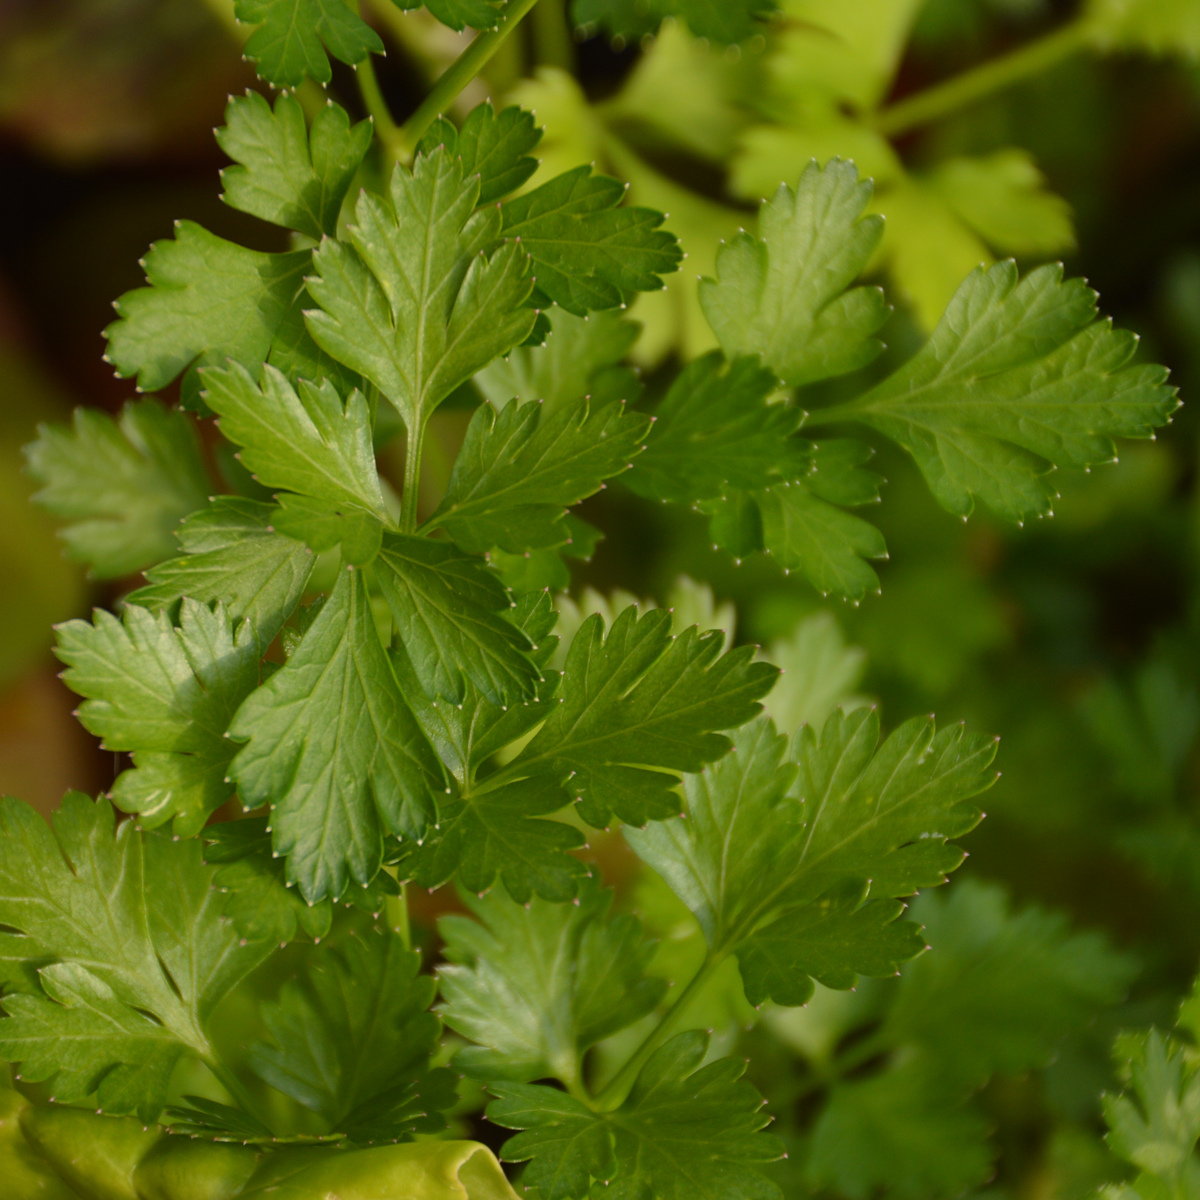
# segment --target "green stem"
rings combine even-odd
[[[595,1096],[594,1106],[602,1111],[614,1109],[622,1103],[643,1065],[675,1029],[683,1017],[690,1002],[711,977],[724,958],[724,954],[710,951],[701,967],[679,994],[659,1023],[647,1036],[638,1048],[601,1091]]]
[[[392,157],[397,157],[401,143],[401,130],[393,119],[380,87],[372,59],[369,55],[356,66],[356,77],[360,93],[367,109],[372,118],[375,130],[385,148]]]
[[[874,122],[875,129],[886,136],[894,136],[939,119],[995,92],[1043,72],[1086,48],[1090,43],[1090,21],[1080,18],[1011,52],[893,104],[876,115]]]
[[[439,78],[424,101],[400,129],[395,154],[400,161],[409,163],[422,136],[429,127],[471,80],[475,78],[533,6],[537,0],[510,0],[505,14],[497,28],[478,35],[464,51]]]
[[[532,13],[534,50],[537,63],[558,68],[572,74],[575,66],[575,47],[567,21],[563,0],[539,0]]]
[[[399,895],[387,897],[387,913],[388,923],[400,939],[405,949],[411,951],[412,947],[411,927],[407,896],[407,884],[401,884]]]
[[[424,434],[424,428],[420,426],[415,430],[407,431],[404,479],[401,499],[400,530],[405,533],[411,533],[416,529],[418,509],[420,469]]]

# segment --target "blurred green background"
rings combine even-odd
[[[606,535],[591,561],[574,565],[573,588],[620,589],[662,601],[681,573],[706,583],[737,607],[739,639],[772,643],[821,610],[862,654],[843,661],[846,689],[881,699],[886,725],[924,711],[1001,735],[1001,780],[987,799],[988,820],[966,840],[969,876],[1002,883],[1016,899],[1055,908],[1135,954],[1141,969],[1130,1001],[1090,1035],[1101,1063],[1112,1028],[1169,1015],[1200,960],[1200,510],[1196,462],[1200,415],[1187,402],[1200,391],[1200,70],[1182,53],[1077,52],[975,102],[886,138],[856,119],[857,105],[911,95],[1061,29],[1079,10],[1064,0],[862,0],[863,6],[793,0],[769,32],[735,53],[698,42],[673,24],[633,45],[573,21],[558,0],[545,0],[460,103],[518,98],[545,122],[547,171],[594,159],[632,182],[634,199],[666,208],[690,256],[680,279],[633,310],[646,329],[633,354],[650,395],[680,360],[708,346],[689,290],[728,231],[752,222],[757,198],[812,157],[853,156],[876,178],[890,233],[875,271],[896,305],[879,371],[911,352],[960,278],[984,255],[1014,253],[1024,265],[1059,256],[1100,291],[1102,310],[1142,336],[1142,356],[1169,364],[1186,405],[1156,441],[1121,447],[1119,463],[1062,480],[1055,519],[1019,530],[978,513],[965,525],[936,507],[910,461],[881,447],[875,464],[887,479],[883,504],[869,515],[886,533],[891,559],[879,566],[882,591],[857,607],[828,601],[763,560],[738,564],[711,551],[703,518],[650,505],[614,485],[582,511]],[[76,724],[51,651],[53,623],[117,601],[137,580],[94,582],[63,558],[53,522],[31,505],[20,450],[41,421],[62,421],[76,404],[116,411],[134,392],[100,360],[112,299],[143,282],[137,259],[181,217],[259,249],[277,249],[261,225],[219,204],[221,156],[212,137],[229,93],[257,85],[227,0],[3,0],[0,16],[0,612],[0,788],[48,810],[68,786],[99,792],[122,766]],[[419,13],[363,4],[389,46],[380,81],[399,120],[464,41]],[[997,1088],[988,1102],[1013,1139],[1044,1110]],[[352,72],[336,63],[332,93],[361,116]],[[439,425],[442,453],[452,452],[463,421],[452,413]],[[822,13],[832,29],[811,41]]]

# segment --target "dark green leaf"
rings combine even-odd
[[[372,52],[383,54],[385,48],[380,38],[344,0],[235,0],[234,9],[238,21],[258,26],[244,46],[245,57],[256,63],[259,75],[277,87],[299,87],[307,76],[321,83],[331,82],[332,74],[328,55],[348,64],[359,63]]]

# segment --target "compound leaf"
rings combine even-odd
[[[346,569],[286,665],[247,698],[230,724],[230,736],[246,742],[233,761],[231,771],[248,806],[270,805],[275,850],[288,857],[287,874],[309,901],[341,896],[352,879],[366,885],[376,876],[381,860],[383,831],[417,837],[434,811],[431,790],[441,788],[443,769],[403,698],[379,640],[361,571]]]
[[[626,189],[616,178],[593,174],[591,166],[582,166],[556,176],[538,188],[510,200],[501,207],[503,240],[518,242],[531,259],[539,291],[572,314],[582,317],[590,310],[617,308],[630,292],[659,290],[663,285],[661,276],[677,270],[683,254],[674,235],[659,228],[665,217],[652,209],[620,205]]]
[[[458,701],[464,697],[464,684],[468,679],[482,695],[495,704],[515,703],[532,695],[542,676],[527,652],[532,646],[520,628],[500,615],[512,605],[503,584],[484,559],[464,553],[448,543],[410,535],[386,533],[374,571],[417,674],[428,696]]]
[[[872,183],[859,180],[855,164],[833,159],[822,169],[815,162],[805,169],[795,190],[783,184],[760,212],[760,239],[743,232],[717,252],[716,279],[702,279],[698,294],[705,314],[727,356],[755,354],[787,384],[796,386],[848,373],[875,359],[883,345],[874,336],[890,312],[880,289],[872,287],[847,288],[865,267],[883,235],[883,218],[862,214],[872,195]]]
[[[124,293],[114,304],[119,319],[107,327],[108,357],[121,378],[136,375],[140,390],[159,390],[192,366],[223,365],[230,358],[256,373],[269,354],[274,334],[304,287],[303,278],[312,260],[308,249],[282,254],[259,253],[218,237],[191,221],[177,222],[175,239],[153,243],[143,262],[149,286]],[[190,373],[182,385],[185,406],[197,407],[199,385]]]
[[[272,524],[278,510],[256,501],[224,495],[184,520],[176,535],[184,553],[145,572],[148,585],[130,594],[125,602],[173,614],[180,597],[186,595],[205,604],[220,603],[235,625],[247,618],[264,654],[300,600],[312,571],[314,556],[304,543],[278,533]]]
[[[455,30],[460,31],[469,26],[477,30],[490,30],[497,26],[504,8],[503,0],[425,0],[424,5],[437,20]],[[402,9],[409,9],[421,6],[412,0],[393,0]]]
[[[87,698],[78,713],[81,723],[110,750],[132,752],[135,766],[119,775],[109,794],[122,810],[138,814],[142,827],[153,828],[172,820],[176,836],[192,837],[233,793],[228,767],[236,747],[224,736],[234,712],[259,683],[260,646],[248,622],[232,632],[225,611],[188,598],[181,605],[179,630],[164,612],[153,613],[135,604],[126,604],[121,621],[103,610],[96,610],[93,623],[77,619],[59,626],[57,654],[69,667],[62,677],[71,689]]]
[[[441,527],[462,548],[479,553],[495,547],[511,552],[563,544],[570,536],[562,520],[565,509],[602,488],[603,480],[628,469],[631,459],[642,449],[650,421],[641,414],[628,412],[621,402],[610,403],[593,410],[587,402],[544,414],[540,405],[521,405],[515,399],[498,412],[488,403],[475,412],[440,506],[422,528]]]
[[[25,451],[30,474],[42,486],[33,499],[48,511],[71,522],[61,533],[71,559],[86,563],[99,579],[127,575],[169,556],[174,550],[173,534],[181,519],[207,502],[210,486],[193,428],[184,414],[167,410],[151,399],[126,404],[118,420],[95,409],[76,408],[72,428],[42,425],[38,437]]]
[[[775,1137],[760,1132],[770,1119],[754,1086],[739,1080],[746,1063],[725,1057],[701,1067],[710,1040],[706,1033],[691,1031],[675,1036],[649,1058],[626,1101],[613,1112],[596,1112],[560,1090],[520,1083],[495,1083],[490,1086],[498,1098],[486,1110],[493,1123],[525,1131],[506,1142],[501,1152],[505,1161],[529,1161],[521,1179],[549,1200],[583,1200],[594,1182],[616,1184],[618,1196],[652,1196],[666,1200],[778,1200],[780,1190],[756,1168],[781,1157],[784,1149]]]
[[[360,1141],[395,1140],[444,1127],[444,1118],[424,1102],[440,1091],[441,1107],[448,1107],[455,1099],[452,1075],[443,1069],[429,1080],[429,1060],[439,1041],[440,1023],[428,1010],[437,989],[433,977],[420,974],[420,953],[406,951],[396,934],[371,930],[347,939],[336,949],[312,958],[304,977],[284,985],[277,1001],[263,1005],[262,1017],[267,1037],[250,1045],[248,1060],[251,1069],[268,1083],[321,1116],[333,1130],[345,1132]]]
[[[579,1081],[581,1056],[590,1046],[633,1023],[654,1008],[666,988],[665,982],[645,976],[654,947],[645,941],[638,920],[628,914],[607,920],[613,894],[591,882],[582,888],[578,904],[554,903],[539,899],[520,905],[498,889],[481,898],[462,896],[477,920],[446,915],[438,922],[450,964],[439,969],[442,1002],[438,1010],[449,1027],[477,1044],[457,1053],[454,1066],[482,1079],[527,1081],[553,1075],[571,1086]]]
[[[305,313],[310,334],[323,349],[376,384],[396,406],[410,429],[419,429],[438,403],[478,370],[525,339],[532,329],[537,315],[526,303],[533,285],[527,273],[527,256],[516,242],[500,247],[489,258],[482,253],[484,244],[496,244],[497,210],[484,209],[472,220],[479,193],[479,177],[464,178],[462,161],[441,147],[418,157],[411,172],[400,165],[393,170],[388,199],[364,192],[358,202],[348,244],[327,239],[312,256],[317,276],[308,280],[308,291],[322,308]]]
[[[11,993],[2,1000],[8,1019],[0,1023],[0,1056],[21,1064],[21,1076],[31,1081],[52,1080],[57,1100],[96,1103],[108,1112],[137,1114],[147,1122],[155,1119],[164,1102],[172,1068],[182,1053],[212,1055],[202,1024],[222,996],[267,955],[268,945],[242,940],[232,924],[220,919],[221,898],[212,888],[212,871],[201,862],[199,843],[137,832],[132,821],[116,825],[111,804],[69,792],[49,825],[30,807],[8,797],[0,801],[0,974]]]
[[[762,710],[757,700],[769,690],[778,673],[771,665],[752,662],[752,648],[744,647],[722,654],[723,632],[698,633],[695,626],[673,637],[670,614],[657,609],[639,617],[633,605],[620,614],[605,638],[603,621],[597,613],[584,622],[571,643],[564,673],[563,698],[523,754],[508,769],[510,775],[551,774],[568,783],[572,794],[580,799],[582,819],[600,828],[614,815],[637,826],[678,812],[677,772],[694,772],[724,755],[731,743],[719,730],[734,729]]]
[[[1165,385],[1165,367],[1130,364],[1137,338],[1096,319],[1095,294],[1079,279],[1063,281],[1061,266],[1040,266],[1020,281],[1016,266],[1010,261],[973,272],[959,289],[929,341],[911,360],[866,394],[840,409],[843,418],[862,422],[885,434],[912,454],[939,503],[949,511],[964,517],[972,511],[975,495],[997,514],[1016,520],[1050,513],[1054,490],[1045,477],[1052,465],[1085,467],[1114,459],[1113,437],[1150,437],[1178,405],[1174,390]]]
[[[444,145],[450,155],[462,158],[464,179],[477,174],[480,178],[479,205],[491,204],[516,190],[535,173],[539,162],[530,154],[542,139],[542,130],[535,125],[533,114],[516,106],[508,106],[497,113],[489,100],[468,112],[460,131],[445,117],[438,118],[427,131],[418,147],[418,153],[431,154],[440,145]]]
[[[330,102],[317,113],[309,131],[301,104],[286,92],[276,99],[274,111],[260,93],[248,91],[245,97],[231,99],[225,111],[225,125],[215,133],[219,146],[237,165],[222,170],[223,201],[231,207],[318,240],[325,234],[334,236],[343,199],[370,144],[373,128],[368,120],[352,126],[344,109]]]
[[[328,55],[350,65],[360,62],[371,52],[383,54],[386,48],[378,35],[344,0],[235,0],[234,10],[238,21],[258,26],[243,47],[245,57],[256,64],[259,75],[277,87],[298,88],[307,76],[321,83],[330,83],[332,73]]]

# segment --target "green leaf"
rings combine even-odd
[[[617,179],[593,174],[591,166],[581,166],[557,176],[539,187],[506,202],[501,208],[503,238],[506,243],[518,242],[531,260],[539,291],[572,314],[582,317],[591,309],[617,308],[630,292],[661,290],[662,276],[677,270],[683,254],[674,235],[659,228],[665,217],[652,209],[620,205],[626,189]]]
[[[213,883],[225,898],[224,913],[234,924],[243,937],[282,945],[292,941],[301,933],[310,938],[323,938],[329,933],[332,922],[332,904],[328,898],[312,904],[306,902],[297,889],[287,884],[285,861],[273,855],[271,834],[266,817],[244,817],[238,820],[211,824],[203,832],[205,862],[216,867]],[[377,879],[390,878],[382,871]]]
[[[627,1100],[613,1112],[597,1112],[559,1090],[520,1083],[495,1083],[490,1088],[499,1098],[487,1107],[488,1119],[501,1126],[525,1130],[504,1144],[501,1154],[506,1161],[529,1161],[521,1180],[548,1200],[583,1200],[594,1183],[616,1184],[618,1195],[666,1200],[777,1200],[780,1190],[756,1168],[783,1155],[777,1138],[760,1132],[770,1120],[754,1087],[739,1080],[746,1063],[725,1057],[701,1067],[709,1041],[708,1034],[692,1031],[677,1035],[654,1053],[642,1070]]]
[[[866,665],[866,653],[858,646],[847,646],[841,629],[831,612],[818,612],[799,623],[789,637],[772,643],[764,657],[781,668],[781,677],[763,702],[766,713],[781,732],[790,735],[806,723],[817,727],[822,726],[835,708],[842,707],[848,711],[863,705],[866,701],[852,693],[862,680]]]
[[[769,402],[777,389],[776,376],[752,357],[741,357],[728,364],[718,351],[692,361],[678,374],[664,398],[653,411],[656,423],[643,453],[624,482],[642,496],[684,504],[719,497],[729,488],[757,491],[770,482],[800,479],[809,469],[812,444],[792,436],[803,422],[803,411],[789,404]]]
[[[570,535],[562,519],[565,509],[604,487],[603,481],[629,468],[630,462],[643,446],[651,422],[642,414],[629,412],[617,401],[592,409],[587,401],[546,414],[538,404],[520,405],[515,399],[498,412],[489,404],[482,405],[473,416],[442,501],[422,529],[442,528],[462,549],[480,553],[496,547],[511,553],[564,544]]]
[[[927,1197],[959,1195],[985,1182],[991,1174],[992,1165],[985,1123],[919,1061],[869,1078],[837,1086],[812,1130],[812,1146],[804,1173],[810,1186],[831,1190],[852,1200],[865,1200],[884,1191],[904,1200],[923,1200]]]
[[[995,781],[989,765],[995,753],[995,740],[965,736],[959,725],[935,735],[932,720],[915,719],[901,726],[879,747],[879,718],[872,708],[830,716],[819,739],[812,727],[800,727],[790,751],[795,764],[785,761],[785,741],[765,718],[736,732],[734,753],[685,780],[686,817],[624,831],[635,852],[665,879],[698,920],[714,956],[737,952],[748,999],[757,1004],[769,996],[781,1003],[801,1004],[812,994],[811,976],[832,987],[853,987],[855,974],[889,974],[925,946],[911,926],[893,924],[902,907],[887,901],[939,883],[962,861],[962,852],[946,842],[975,826],[981,814],[968,801]],[[860,907],[869,880],[871,900]]]
[[[1128,48],[1161,55],[1176,54],[1192,60],[1200,56],[1200,9],[1190,0],[1091,0],[1085,8],[1091,36],[1105,50]]]
[[[588,1048],[638,1020],[655,1007],[667,985],[645,975],[654,947],[644,939],[639,921],[629,914],[607,919],[614,893],[589,882],[574,905],[535,900],[522,906],[497,889],[484,897],[462,896],[477,920],[452,915],[441,918],[438,925],[449,964],[438,969],[442,1002],[438,1010],[448,1026],[477,1044],[458,1052],[453,1065],[479,1079],[526,1081],[553,1076],[572,1087],[580,1081],[581,1057]]]
[[[575,26],[598,26],[610,36],[632,42],[655,30],[665,17],[682,18],[693,35],[727,45],[738,43],[761,33],[763,27],[757,22],[777,10],[774,0],[648,0],[572,0],[571,17]]]
[[[167,410],[151,399],[126,404],[118,421],[95,409],[76,408],[72,428],[40,425],[38,439],[25,448],[29,472],[41,487],[33,499],[48,511],[71,522],[61,533],[71,559],[86,563],[98,578],[113,578],[130,574],[172,554],[174,547],[173,533],[181,519],[207,502],[210,485],[193,428],[184,414]]]
[[[395,1140],[445,1127],[442,1115],[421,1102],[436,1094],[446,1108],[455,1100],[452,1075],[442,1069],[429,1081],[429,1061],[438,1044],[441,1023],[428,1010],[437,989],[433,977],[420,975],[421,954],[405,950],[396,934],[371,930],[345,940],[336,950],[312,957],[305,976],[283,986],[278,1001],[263,1005],[262,1016],[268,1037],[249,1046],[248,1064],[260,1078],[321,1116],[332,1130],[345,1132],[358,1141]]]
[[[542,138],[542,130],[535,125],[533,114],[514,105],[504,108],[497,114],[490,101],[486,101],[468,112],[460,131],[446,117],[439,117],[429,128],[418,146],[418,154],[432,154],[439,145],[444,145],[449,155],[462,158],[464,179],[478,173],[480,180],[479,205],[491,204],[515,191],[537,171],[538,161],[531,154]]]
[[[638,338],[640,326],[625,319],[617,309],[599,312],[580,318],[555,305],[545,313],[551,327],[542,345],[515,347],[505,358],[497,359],[474,377],[485,398],[499,408],[514,397],[523,404],[533,401],[544,401],[547,411],[576,406],[587,396],[595,408],[614,399],[634,400],[641,387],[634,373],[618,365]]]
[[[284,92],[276,99],[274,112],[261,94],[249,90],[244,97],[231,99],[225,111],[225,125],[216,131],[217,144],[237,165],[222,170],[223,201],[231,207],[318,240],[324,235],[335,235],[341,204],[372,139],[372,123],[363,120],[352,127],[344,109],[330,102],[314,116],[310,133],[300,103]]]
[[[388,517],[376,470],[371,435],[371,417],[366,398],[356,390],[345,403],[328,379],[318,386],[301,379],[297,391],[275,367],[264,366],[260,385],[246,369],[236,364],[225,370],[208,369],[202,373],[205,400],[218,417],[222,433],[241,446],[240,459],[258,482],[337,504],[352,504],[385,521]]]
[[[260,646],[248,622],[231,632],[225,610],[184,598],[177,630],[167,616],[127,603],[121,620],[97,609],[92,623],[77,619],[59,626],[57,655],[69,668],[62,675],[69,688],[87,698],[77,713],[83,726],[101,739],[104,749],[133,752],[134,768],[120,773],[109,795],[123,811],[138,813],[141,826],[152,829],[171,820],[176,836],[192,837],[233,793],[228,767],[236,748],[224,735],[239,704],[258,686]]]
[[[311,266],[311,251],[304,250],[279,255],[253,251],[213,235],[192,221],[177,222],[175,239],[153,243],[143,262],[149,286],[124,293],[114,304],[119,319],[106,327],[107,357],[120,377],[137,376],[139,389],[146,391],[160,390],[189,368],[235,361],[256,372],[267,358],[277,329],[304,286],[303,278]],[[199,387],[190,374],[184,381],[184,404],[195,408]]]
[[[489,30],[497,27],[504,9],[503,0],[425,0],[424,7],[443,24],[457,31],[469,26],[477,30]],[[393,0],[400,9],[410,9],[422,6],[413,0]]]
[[[1178,405],[1174,390],[1165,385],[1166,369],[1150,365],[1128,365],[1136,347],[1136,337],[1096,319],[1095,294],[1079,279],[1063,282],[1061,266],[1041,266],[1019,281],[1015,264],[1005,262],[967,277],[928,343],[909,362],[863,396],[838,410],[842,419],[858,420],[887,435],[912,454],[936,498],[948,511],[966,517],[972,510],[975,495],[1000,515],[1016,520],[1051,513],[1054,490],[1046,476],[1052,465],[1085,467],[1114,459],[1113,437],[1150,437]]]
[[[0,975],[11,992],[2,1001],[9,1018],[0,1023],[0,1057],[21,1064],[20,1075],[29,1081],[50,1080],[56,1098],[65,1103],[87,1102],[113,1113],[137,1113],[145,1123],[154,1120],[162,1106],[173,1066],[183,1053],[212,1057],[203,1025],[222,996],[267,955],[267,944],[246,942],[220,915],[221,898],[212,888],[212,871],[201,863],[199,843],[137,833],[131,821],[115,826],[113,809],[106,800],[94,803],[80,793],[68,793],[50,825],[28,805],[5,797],[0,803]]]
[[[814,162],[805,169],[795,190],[783,184],[759,214],[760,239],[742,232],[717,252],[716,279],[701,280],[698,294],[705,314],[727,356],[755,354],[786,383],[796,386],[848,373],[872,361],[884,347],[874,336],[890,312],[880,289],[873,287],[848,288],[874,253],[883,231],[882,218],[862,215],[873,191],[870,181],[860,181],[854,163],[833,159],[822,169]]]
[[[494,704],[516,703],[532,695],[542,675],[528,654],[531,644],[519,628],[500,614],[512,606],[505,588],[484,559],[465,554],[450,544],[421,537],[387,533],[374,571],[409,657],[428,696],[456,701],[462,700],[467,679]]]
[[[329,83],[332,77],[328,55],[350,65],[360,62],[372,52],[382,54],[386,51],[381,39],[344,0],[235,0],[234,9],[238,21],[258,26],[246,43],[243,52],[246,58],[255,63],[260,76],[278,87],[298,88],[307,76],[321,83]]]
[[[269,804],[275,851],[288,857],[287,872],[308,901],[342,897],[352,878],[362,885],[373,880],[381,861],[383,831],[418,837],[435,809],[431,792],[441,787],[443,769],[403,698],[379,640],[361,571],[346,570],[288,662],[242,704],[230,726],[230,736],[247,742],[234,759],[231,772],[248,807]]]
[[[640,617],[632,606],[616,619],[606,638],[601,617],[591,616],[574,637],[565,664],[563,698],[523,754],[507,770],[509,776],[550,774],[569,785],[585,822],[601,828],[614,816],[637,826],[678,812],[678,772],[695,772],[727,753],[731,741],[717,730],[735,729],[762,710],[757,700],[768,691],[778,673],[771,665],[752,662],[752,648],[744,647],[722,654],[724,636],[719,630],[699,635],[694,626],[678,636],[671,635],[671,615],[656,609]]]
[[[935,949],[905,970],[899,992],[884,1021],[881,1037],[892,1045],[920,1045],[937,1064],[941,1078],[978,1086],[994,1073],[1012,1075],[1048,1064],[1066,1035],[1093,1020],[1097,1012],[1119,1001],[1138,970],[1134,959],[1116,952],[1096,933],[1070,935],[1066,918],[1031,907],[1012,915],[1002,889],[965,879],[945,898],[924,895],[914,906],[913,915],[924,924],[926,936]]]
[[[284,535],[302,541],[315,552],[322,553],[340,545],[342,562],[358,566],[369,564],[378,554],[382,541],[383,523],[379,516],[351,503],[342,503],[289,493],[281,493],[276,497],[280,504],[273,517],[275,528]]]
[[[1133,1094],[1103,1096],[1104,1115],[1109,1128],[1107,1143],[1120,1158],[1141,1171],[1132,1186],[1135,1194],[1151,1200],[1168,1197],[1191,1197],[1200,1187],[1200,1166],[1193,1151],[1200,1134],[1200,1082],[1194,1061],[1184,1047],[1153,1029],[1143,1033],[1124,1033],[1117,1041],[1114,1057]]]
[[[418,157],[411,172],[399,165],[393,170],[388,199],[364,192],[356,205],[356,223],[348,228],[349,245],[327,239],[312,257],[317,276],[307,280],[308,291],[322,308],[305,314],[308,327],[317,345],[376,384],[398,409],[410,430],[422,428],[426,418],[453,390],[494,359],[525,339],[537,316],[526,304],[533,285],[527,271],[528,257],[515,241],[486,256],[482,247],[495,243],[499,217],[495,208],[483,209],[472,219],[481,186],[478,177],[463,178],[463,163],[442,148]]]
[[[162,562],[145,573],[149,584],[126,597],[126,603],[173,612],[179,598],[185,595],[206,604],[220,603],[235,625],[248,618],[263,654],[297,605],[312,573],[313,554],[302,542],[280,535],[272,525],[278,511],[267,505],[237,497],[224,496],[184,520],[177,534],[184,555]]]

